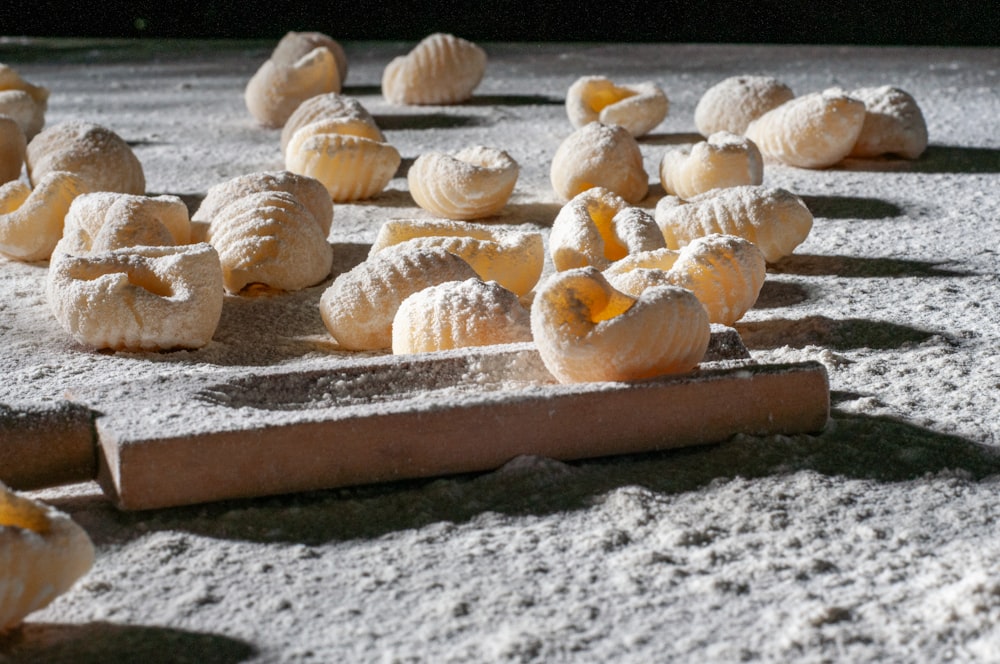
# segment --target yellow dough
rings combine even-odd
[[[33,189],[17,179],[0,186],[0,254],[12,259],[29,262],[48,259],[62,236],[64,228],[64,221],[74,199],[86,190],[79,177],[70,173],[55,171],[46,174]]]
[[[567,114],[572,125],[578,128],[592,122],[620,125],[636,138],[646,134],[662,122],[669,110],[669,101],[663,90],[651,82],[619,85],[602,76],[585,76],[576,80],[568,90],[565,103]]]

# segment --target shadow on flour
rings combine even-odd
[[[857,219],[870,220],[897,217],[903,215],[903,209],[892,203],[874,198],[834,195],[801,195],[800,197],[814,216],[818,218],[843,219]]]
[[[768,266],[768,272],[779,274],[794,274],[804,276],[836,276],[852,278],[864,278],[879,277],[894,278],[917,277],[953,277],[974,276],[973,273],[954,270],[943,267],[947,262],[931,262],[882,257],[861,257],[830,255],[792,254]]]
[[[105,622],[93,622],[88,624],[60,624],[28,623],[19,629],[0,637],[0,660],[12,664],[35,662],[78,664],[113,662],[141,662],[149,664],[176,662],[179,653],[197,653],[197,660],[203,664],[235,664],[260,654],[254,646],[234,638],[215,634],[154,626],[117,625]]]
[[[374,116],[377,126],[384,131],[407,130],[447,129],[454,129],[471,127],[488,126],[496,123],[493,118],[470,115],[461,115],[432,112],[419,114],[381,114]]]
[[[758,310],[763,309],[783,308],[799,304],[809,299],[809,293],[807,289],[799,284],[778,281],[772,278],[764,281],[753,308]]]
[[[890,157],[871,159],[862,159],[848,158],[833,168],[838,170],[884,172],[947,173],[1000,173],[1000,149],[976,147],[929,145],[919,159],[911,160]]]
[[[705,137],[698,133],[691,132],[687,133],[652,133],[636,138],[637,142],[641,145],[657,146],[674,145],[686,145],[700,142],[705,140]]]
[[[797,319],[774,319],[762,321],[737,322],[736,326],[747,348],[754,350],[772,349],[787,346],[798,348],[813,346],[825,347],[840,351],[861,348],[888,350],[925,342],[936,337],[943,337],[940,333],[911,327],[885,321],[861,319],[832,319],[825,316],[815,315]]]

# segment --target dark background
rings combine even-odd
[[[624,2],[587,0],[554,3],[537,0],[482,0],[475,2],[452,0],[431,3],[369,0],[302,2],[238,2],[215,0],[172,2],[128,2],[121,0],[69,3],[64,0],[0,0],[0,35],[108,37],[278,38],[289,30],[319,30],[338,40],[417,40],[437,30],[479,41],[597,41],[739,43],[812,43],[835,44],[1000,46],[1000,0],[960,0],[930,2],[859,0],[766,0],[755,2],[724,2],[720,0],[676,0]]]

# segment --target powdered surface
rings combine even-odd
[[[471,102],[455,107],[392,107],[379,96],[382,68],[413,44],[345,44],[351,65],[344,93],[359,98],[403,156],[404,166],[379,198],[337,207],[330,238],[337,273],[362,260],[384,219],[425,215],[406,193],[405,167],[423,152],[487,144],[507,151],[521,166],[517,186],[497,225],[548,229],[560,205],[548,179],[552,155],[571,130],[562,99],[572,81],[589,74],[659,83],[672,102],[668,119],[639,142],[652,187],[642,206],[650,210],[663,194],[653,175],[666,146],[694,142],[693,111],[703,91],[730,75],[774,75],[798,93],[894,84],[915,96],[927,120],[931,145],[920,160],[851,161],[824,172],[765,165],[764,183],[801,194],[817,219],[811,234],[793,255],[770,267],[759,302],[737,328],[758,361],[820,360],[830,372],[834,416],[822,436],[742,438],[704,448],[576,463],[520,457],[494,473],[122,514],[90,483],[38,492],[84,525],[99,549],[95,567],[76,587],[0,642],[0,661],[176,661],[181,654],[207,662],[457,661],[990,661],[1000,649],[1000,541],[996,533],[1000,435],[1000,282],[996,241],[1000,228],[1000,50],[664,45],[487,45],[487,73]],[[244,107],[241,91],[274,43],[28,42],[0,39],[0,59],[50,91],[47,125],[75,118],[108,126],[130,143],[144,167],[148,193],[181,195],[194,209],[209,187],[241,173],[281,168],[280,131],[259,128]],[[112,401],[136,383],[191,381],[217,388],[206,409],[227,398],[268,399],[277,395],[236,389],[255,373],[328,370],[350,362],[326,334],[317,307],[326,283],[292,294],[227,299],[219,329],[205,349],[163,354],[97,353],[75,345],[58,327],[44,299],[45,265],[0,261],[0,403],[57,403],[68,390],[85,389]],[[462,380],[492,390],[490,367],[478,367]],[[368,398],[360,381],[340,385],[344,400]],[[489,430],[468,432],[489,442]]]

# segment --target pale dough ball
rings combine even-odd
[[[130,147],[118,134],[103,126],[81,121],[68,121],[45,129],[30,141],[26,150],[26,161],[29,178],[32,183],[38,183],[50,172],[67,171],[79,177],[87,191],[107,191],[134,194],[145,194],[145,180],[142,166]]]
[[[31,140],[44,126],[49,91],[44,87],[31,84],[26,81],[12,68],[4,64],[0,64],[0,116],[6,116],[12,119],[19,125],[27,140]]]
[[[923,115],[915,99],[907,92],[891,86],[854,89],[848,95],[865,103],[865,118],[861,132],[850,153],[852,157],[869,158],[889,154],[896,155],[908,159],[917,159],[927,147],[928,133]]]
[[[0,115],[0,184],[16,180],[20,177],[24,161],[27,143],[24,133],[18,124],[11,118]]]
[[[749,123],[771,110],[792,99],[795,95],[788,86],[773,77],[765,76],[741,75],[727,78],[708,89],[700,99],[695,109],[694,120],[699,133],[706,137],[720,131],[725,131],[737,134],[744,134]]]
[[[648,176],[644,169],[642,155],[635,138],[623,127],[593,122],[573,132],[561,143],[552,160],[550,178],[555,192],[566,201],[580,193],[594,187],[603,187],[616,193],[630,203],[636,203],[644,198],[648,191]]]
[[[482,146],[473,146],[459,151],[452,155],[436,152],[424,153],[415,160],[408,172],[408,182],[410,193],[420,207],[440,217],[459,220],[479,219],[495,215],[501,211],[506,204],[514,188],[519,172],[518,164],[504,151],[494,148]]]
[[[443,105],[460,103],[470,98],[484,75],[487,59],[485,51],[473,43],[449,34],[435,33],[425,38],[407,55],[394,58],[385,68],[381,82],[383,95],[389,103],[415,105]]]
[[[668,149],[662,157],[659,171],[661,183],[666,193],[683,198],[689,198],[713,189],[744,185],[760,185],[763,181],[763,158],[756,145],[745,137],[727,132],[718,132],[709,136],[707,140],[699,142],[690,147]]]
[[[618,85],[603,76],[585,76],[576,80],[568,90],[565,103],[568,117],[573,126],[579,128],[591,122],[620,125],[636,138],[646,134],[662,122],[669,110],[669,101],[663,90],[651,82]]]
[[[15,260],[30,262],[48,259],[62,236],[64,228],[64,221],[74,199],[86,190],[80,178],[70,173],[55,171],[44,175],[33,189],[17,179],[0,186],[0,254]]]
[[[89,571],[95,561],[95,550],[87,533],[66,514],[52,507],[14,492],[0,482],[0,633],[19,625],[27,615],[48,605],[54,598],[70,589],[76,581]]]
[[[468,279],[463,281],[451,281],[423,289],[409,296],[399,306],[392,322],[392,351],[396,354],[414,353],[532,341],[529,312],[521,305],[516,294],[491,281],[485,282],[479,279]]]

